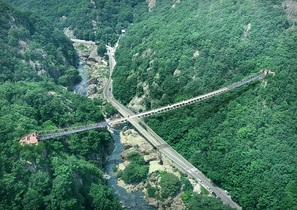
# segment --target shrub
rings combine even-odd
[[[155,187],[149,186],[147,188],[147,192],[149,197],[154,198],[155,196],[155,194],[157,190]]]
[[[178,177],[177,178],[174,174],[168,173],[164,173],[166,174],[161,175],[161,179],[160,183],[161,189],[161,194],[162,198],[167,198],[176,194],[180,188],[181,187],[181,183]]]
[[[122,178],[125,183],[139,183],[147,178],[148,168],[149,170],[148,166],[144,165],[139,165],[139,164],[135,162],[131,162],[123,171],[122,174]]]

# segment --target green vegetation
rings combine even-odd
[[[202,186],[200,186],[201,190],[201,195],[209,195],[209,191]]]
[[[24,13],[17,11],[1,2],[0,3],[0,11],[1,15],[0,20],[0,67],[1,65],[0,80],[1,83],[8,81],[14,82],[21,81],[42,81],[50,79],[55,82],[61,84],[70,88],[81,79],[78,73],[75,69],[77,65],[77,56],[71,42],[61,32],[54,28],[48,23],[38,18],[34,15],[29,13]]]
[[[157,197],[156,196],[157,189],[156,188],[151,186],[152,185],[148,185],[147,188],[147,193],[149,197],[153,198]]]
[[[209,100],[183,109],[149,118],[148,123],[161,136],[186,158],[205,173],[218,185],[228,190],[234,199],[245,209],[296,209],[297,203],[296,131],[297,95],[296,87],[297,71],[297,40],[295,11],[296,1],[260,1],[252,0],[198,1],[194,0],[182,1],[173,8],[170,0],[158,1],[152,12],[148,12],[144,1],[106,1],[101,0],[76,2],[72,0],[62,1],[24,1],[14,0],[9,2],[20,7],[34,10],[35,13],[19,12],[0,2],[0,106],[1,120],[0,143],[2,149],[0,159],[0,209],[27,209],[38,208],[67,209],[96,208],[119,209],[119,205],[105,187],[101,178],[102,173],[96,164],[98,160],[97,151],[102,151],[110,141],[107,132],[90,131],[31,146],[20,147],[17,141],[19,136],[35,130],[51,129],[95,122],[103,119],[99,108],[100,100],[90,101],[70,93],[55,84],[61,84],[70,88],[81,79],[76,71],[77,57],[69,40],[60,32],[51,26],[49,22],[62,29],[69,27],[78,38],[99,41],[99,53],[104,54],[104,43],[115,43],[120,29],[127,28],[127,33],[122,39],[116,55],[117,65],[114,74],[114,96],[126,104],[135,96],[146,96],[142,103],[149,109],[202,94],[242,79],[264,68],[271,69],[277,73],[275,77],[268,76],[262,80]],[[141,158],[131,159],[131,170],[121,173],[130,182],[143,180],[147,173],[147,166],[140,164]],[[196,207],[217,209],[219,205],[214,199],[196,195],[187,199],[189,209]],[[42,15],[46,19],[41,19],[35,14]]]
[[[109,133],[105,131],[94,130],[38,143],[37,145],[21,145],[17,142],[21,136],[37,130],[48,130],[103,121],[103,116],[99,108],[101,101],[97,100],[89,100],[81,96],[72,93],[56,83],[61,83],[69,88],[77,82],[76,61],[76,55],[71,44],[63,34],[32,14],[20,12],[0,2],[0,85],[0,145],[1,149],[0,162],[0,209],[122,209],[120,203],[114,199],[112,193],[106,186],[100,168],[105,158],[108,154],[106,150],[112,142]]]
[[[105,52],[105,44],[109,43],[113,44],[117,41],[122,29],[126,29],[129,25],[138,19],[138,15],[133,13],[136,9],[141,15],[141,11],[146,11],[146,5],[144,0],[107,0],[82,1],[70,0],[62,1],[50,0],[46,1],[40,0],[29,0],[25,1],[19,0],[7,0],[7,3],[10,3],[17,7],[26,9],[32,11],[48,20],[61,30],[65,28],[69,28],[77,38],[88,40],[98,41],[99,45],[99,52],[102,56]]]
[[[187,204],[187,206],[188,210],[210,210],[208,209],[215,210],[230,210],[230,208],[225,205],[222,205],[220,200],[216,199],[215,199],[212,197],[205,196],[195,193],[194,193]]]
[[[104,184],[101,171],[99,167],[107,154],[100,154],[99,151],[104,151],[111,142],[108,132],[94,130],[48,141],[33,145],[19,146],[18,139],[25,134],[37,130],[51,130],[56,128],[102,121],[103,117],[98,107],[98,101],[94,100],[90,101],[81,96],[71,94],[65,90],[50,83],[19,82],[15,83],[6,82],[0,86],[0,96],[1,112],[0,123],[1,128],[0,139],[1,152],[0,161],[1,170],[0,174],[1,196],[0,209],[8,209],[12,206],[16,209],[42,209],[46,208],[57,209],[72,209],[89,208],[93,206],[96,210],[102,203],[109,208],[120,209],[120,204],[113,198],[111,193]]]
[[[169,173],[165,173],[161,175],[160,185],[161,187],[161,197],[165,199],[169,197],[170,196],[174,196],[180,190],[181,184],[181,183],[178,177],[173,174]]]
[[[131,152],[128,157],[128,159],[130,162],[128,166],[122,171],[120,172],[120,176],[126,184],[127,183],[139,183],[147,178],[147,174],[149,169],[147,165],[146,166],[143,158],[139,153],[135,152]]]
[[[193,191],[193,187],[189,180],[183,175],[179,178],[175,175],[171,173],[163,171],[157,171],[152,173],[148,179],[150,183],[146,184],[147,196],[156,199],[162,202],[163,207],[170,207],[171,203],[167,201],[170,196],[174,199],[181,193],[181,198],[187,207],[187,209],[231,209],[217,199],[207,193],[198,195]],[[151,180],[160,180],[159,182],[157,181],[153,184],[152,184]],[[207,192],[207,189],[202,188]],[[196,205],[197,203],[200,203],[196,206]],[[199,197],[196,199],[197,196]]]
[[[183,186],[183,191],[186,192],[192,192],[193,191],[193,187],[190,181],[185,177],[181,177],[181,182]]]
[[[283,1],[235,1],[231,0],[221,1],[181,1],[175,8],[171,7],[172,1],[160,1],[152,12],[143,13],[143,18],[127,30],[126,35],[122,38],[116,55],[117,65],[113,76],[114,96],[126,104],[136,95],[145,96],[144,105],[149,109],[195,96],[211,91],[245,78],[258,72],[263,68],[271,69],[277,73],[274,77],[268,76],[263,80],[245,86],[195,105],[175,111],[148,118],[147,121],[154,130],[187,159],[200,169],[218,185],[228,190],[234,199],[245,209],[296,209],[297,203],[296,179],[297,171],[296,129],[297,97],[296,85],[297,75],[297,45],[296,18],[291,14],[285,13],[296,6],[296,1],[286,1],[292,4],[282,7]]]
[[[191,183],[186,177],[182,177],[181,179],[182,187],[183,196],[182,194],[182,200],[186,203],[188,202],[193,193],[194,188],[193,187]]]

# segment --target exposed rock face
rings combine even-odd
[[[149,96],[150,92],[149,85],[145,82],[141,83],[140,83],[136,86],[141,87],[142,87],[143,93],[141,96],[135,95],[132,99],[127,106],[133,111],[136,112],[141,112],[147,109],[146,105],[145,104],[145,99]],[[146,69],[149,70],[149,69],[150,68]]]
[[[175,8],[177,5],[178,4],[180,3],[180,0],[173,0],[174,5],[173,3],[172,8]]]
[[[63,31],[66,36],[70,38],[76,38],[74,35],[72,30],[68,27],[69,28],[64,28],[64,31]]]
[[[244,38],[247,38],[251,30],[251,23],[248,23],[246,27],[245,26],[245,31],[243,35]]]
[[[87,91],[89,99],[90,98],[103,98],[103,90],[105,86],[108,79],[107,77],[108,73],[108,68],[107,63],[103,62],[103,61],[97,53],[97,45],[84,44],[74,43],[74,45],[80,57],[81,62],[85,63],[84,68],[88,71],[89,77]]]
[[[200,54],[201,53],[197,50],[196,50],[193,55],[194,58],[198,57]]]
[[[152,10],[156,5],[156,0],[146,0],[146,2],[148,5],[149,11],[153,11]],[[174,0],[172,1],[173,3],[171,7],[174,8],[180,3],[180,0]]]
[[[92,84],[88,86],[88,95],[93,95],[97,93],[97,88],[96,84]]]
[[[156,4],[156,0],[146,0],[146,1],[148,5],[149,11],[150,11],[154,8]]]
[[[108,73],[108,68],[106,63],[102,62],[101,58],[97,55],[97,46],[88,44],[74,43],[74,46],[80,58],[80,61],[84,66],[88,72],[89,75],[88,86],[87,85],[88,98],[98,98],[103,97],[103,90],[106,84],[107,80],[106,73]],[[101,169],[108,156],[113,152],[114,146],[114,142],[112,138],[108,143],[101,147],[100,151],[90,154],[90,158],[97,160],[97,163]],[[75,38],[72,32],[69,28],[64,28],[64,32],[67,36],[71,38]]]
[[[159,160],[159,158],[158,154],[154,153],[147,155],[144,156],[144,161],[147,162],[154,161],[155,160]]]
[[[297,20],[297,2],[292,0],[285,0],[282,4],[283,8],[285,11],[288,19],[295,22],[294,24],[296,24]]]
[[[178,77],[179,75],[180,77],[181,71],[178,69],[175,70],[173,75]]]
[[[128,107],[132,110],[138,112],[141,110],[145,110],[146,108],[143,104],[142,106],[143,100],[145,97],[144,95],[140,97],[136,96],[129,102]]]
[[[98,84],[99,83],[97,78],[90,78],[87,83],[90,85],[93,84]]]
[[[149,178],[145,182],[136,185],[130,184],[125,184],[120,178],[118,181],[118,185],[124,188],[128,191],[143,191],[145,195],[145,199],[150,205],[159,209],[159,210],[172,209],[179,209],[177,210],[187,209],[181,198],[181,193],[174,197],[170,197],[163,201],[153,198],[149,197],[147,191],[147,187],[150,186],[160,189],[159,183],[160,181],[160,174],[156,171],[164,171],[175,174],[176,176],[180,177],[179,173],[170,163],[170,161],[163,157],[159,151],[154,149],[148,142],[133,129],[123,129],[120,136],[124,149],[121,153],[122,158],[123,162],[118,165],[118,171],[124,169],[130,163],[127,159],[129,153],[133,152],[137,152],[144,156],[144,160],[149,166]]]
[[[152,198],[147,198],[148,204],[151,206],[158,208],[159,206],[159,202],[156,200]]]
[[[101,147],[101,151],[97,153],[92,154],[92,156],[96,156],[96,160],[99,161],[96,163],[98,163],[100,168],[103,168],[103,166],[107,159],[109,155],[113,152],[114,148],[114,141],[111,137],[111,139],[108,143]]]

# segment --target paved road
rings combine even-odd
[[[222,201],[222,202],[231,207],[237,209],[242,209],[239,205],[232,200],[230,196],[228,196],[224,190],[215,186],[203,173],[196,168],[178,153],[140,119],[138,118],[129,118],[129,116],[136,114],[122,105],[116,100],[114,98],[112,94],[112,81],[110,78],[104,91],[104,95],[107,100],[125,117],[127,117],[127,119],[154,147],[158,148],[161,153],[167,157],[181,170],[186,173],[193,178],[211,192],[214,192]],[[115,64],[114,55],[114,49],[110,47],[107,47],[107,52],[109,56],[110,70],[110,76],[111,76]]]

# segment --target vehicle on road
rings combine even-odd
[[[210,193],[216,198],[217,198],[217,196],[215,192]]]

